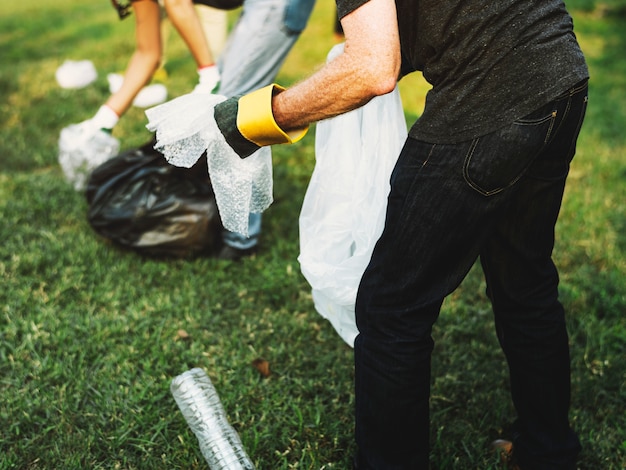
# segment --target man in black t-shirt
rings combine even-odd
[[[337,8],[346,39],[344,52],[303,82],[285,91],[275,85],[218,104],[213,115],[227,143],[243,158],[263,145],[297,142],[310,123],[357,108],[376,96],[391,92],[400,76],[418,70],[432,84],[422,116],[412,127],[392,175],[385,227],[360,284],[355,313],[359,332],[355,344],[356,438],[358,449],[354,467],[361,469],[427,469],[429,465],[429,413],[430,361],[433,345],[431,330],[445,297],[456,289],[476,261],[480,259],[495,317],[497,334],[509,365],[512,397],[518,415],[511,435],[514,464],[525,470],[574,469],[580,445],[569,424],[570,382],[569,350],[563,308],[558,299],[558,273],[551,258],[554,241],[554,232],[569,168],[587,104],[587,68],[573,31],[573,22],[560,0],[337,0]]]

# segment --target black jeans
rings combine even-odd
[[[386,223],[361,282],[357,297],[356,316],[360,333],[355,342],[356,439],[358,469],[427,469],[429,460],[429,418],[430,362],[433,345],[431,331],[445,297],[459,285],[479,256],[495,317],[497,334],[509,365],[513,401],[517,411],[515,452],[523,469],[572,469],[581,445],[568,423],[570,396],[570,359],[563,307],[558,299],[558,274],[551,257],[554,243],[554,229],[560,209],[566,178],[586,109],[587,89],[586,81],[565,92],[554,101],[506,127],[472,141],[442,146],[408,138],[392,175]]]

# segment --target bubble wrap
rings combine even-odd
[[[270,147],[264,147],[245,159],[241,159],[228,144],[217,126],[213,114],[214,107],[227,98],[223,96],[197,93],[182,96],[145,111],[149,121],[147,128],[156,133],[157,140],[155,148],[163,153],[170,164],[187,168],[193,166],[206,150],[208,169],[222,223],[225,229],[248,236],[248,217],[250,212],[263,212],[273,201],[273,189],[271,151]]]

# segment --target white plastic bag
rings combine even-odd
[[[369,262],[373,248],[383,229],[391,173],[407,135],[406,123],[397,87],[392,93],[377,97],[364,106],[349,113],[319,122],[316,129],[316,164],[304,200],[300,216],[300,251],[299,260],[302,273],[311,286],[316,310],[330,322],[345,342],[352,347],[358,331],[355,321],[354,310],[357,289],[362,275]]]
[[[55,76],[58,83],[62,88],[73,89],[83,88],[95,81],[97,78],[97,73],[95,67],[91,61],[87,60],[74,61],[72,60],[66,60],[62,65],[58,67],[55,73]]]
[[[71,124],[61,130],[59,141],[59,163],[68,182],[72,184],[75,190],[81,191],[85,188],[92,171],[106,161],[118,154],[120,144],[118,139],[101,130],[88,129],[89,125],[83,124]]]

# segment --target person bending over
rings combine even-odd
[[[554,232],[570,164],[586,110],[588,70],[573,30],[573,21],[561,0],[336,0],[345,39],[344,52],[309,77],[288,90],[272,85],[215,105],[213,114],[223,138],[242,159],[264,145],[296,142],[310,123],[347,112],[393,90],[399,77],[419,70],[431,85],[422,116],[413,124],[391,177],[385,226],[362,278],[356,300],[356,318],[359,334],[354,341],[357,469],[429,469],[429,401],[433,326],[445,297],[454,291],[479,259],[494,313],[496,333],[508,362],[512,397],[517,416],[511,435],[514,464],[523,470],[574,469],[580,443],[567,418],[570,402],[570,361],[564,309],[558,298],[558,273],[552,259]]]
[[[81,123],[82,131],[88,135],[102,129],[110,132],[130,106],[143,87],[148,83],[159,66],[162,59],[163,47],[161,24],[161,7],[156,0],[136,0],[127,5],[122,5],[113,0],[113,4],[118,12],[120,19],[127,17],[132,12],[135,19],[135,35],[136,47],[125,71],[123,81],[119,89],[112,94],[92,118]],[[195,90],[213,92],[219,84],[220,76],[192,0],[163,0],[163,7],[168,17],[188,47],[197,65],[199,80]]]

